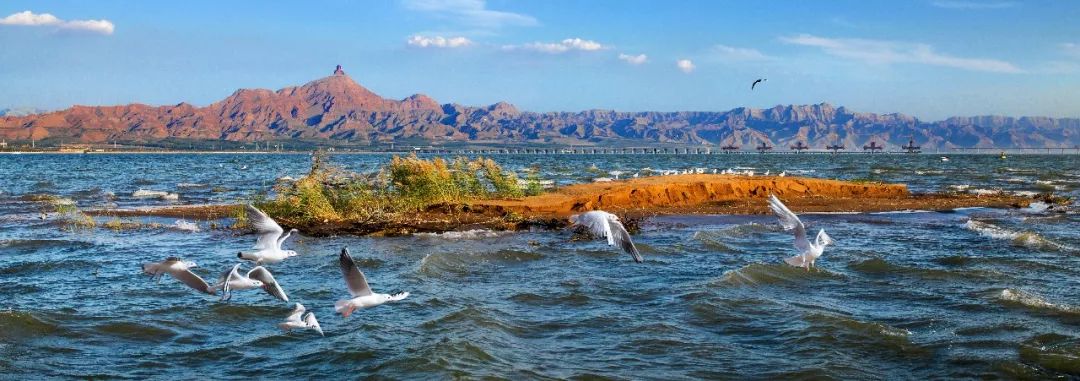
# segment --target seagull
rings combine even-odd
[[[569,218],[573,225],[578,225],[585,226],[593,236],[603,237],[607,239],[609,246],[613,246],[617,245],[632,256],[635,262],[641,263],[643,259],[630,237],[624,226],[616,215],[601,210],[597,210],[575,215]]]
[[[190,268],[198,267],[195,263],[190,261],[184,261],[176,257],[169,257],[161,262],[144,264],[142,268],[145,273],[160,281],[164,274],[168,274],[191,288],[201,292],[213,295],[215,291],[207,282],[197,275],[190,271]]]
[[[941,161],[946,162],[948,162],[950,160],[949,157],[945,156],[942,156],[940,157]]]
[[[765,82],[768,80],[766,79],[759,78],[752,83],[751,89],[753,90],[759,82],[760,83]]]
[[[222,289],[222,300],[227,300],[231,299],[233,291],[260,288],[269,294],[283,301],[288,301],[288,297],[268,269],[261,266],[256,266],[245,274],[240,274],[239,271],[241,264],[236,264],[230,270],[223,273],[218,283],[213,289]]]
[[[352,259],[347,248],[343,248],[340,254],[339,263],[345,281],[350,294],[352,298],[335,302],[335,311],[342,314],[343,319],[349,317],[355,310],[360,309],[374,307],[392,301],[398,301],[404,299],[410,295],[407,291],[393,295],[385,294],[373,293],[364,275]]]
[[[787,230],[793,230],[795,240],[794,245],[800,254],[785,259],[786,263],[792,266],[806,268],[808,272],[818,257],[822,255],[824,247],[835,242],[826,233],[823,228],[819,231],[813,244],[808,240],[805,227],[801,220],[774,195],[770,195],[769,201],[769,207],[778,217],[781,225]]]
[[[305,316],[306,308],[301,304],[296,302],[295,308],[286,319],[286,321],[278,324],[278,327],[287,332],[291,331],[293,329],[313,329],[323,336],[325,335],[313,312],[307,312]]]
[[[287,258],[298,255],[294,250],[281,250],[281,245],[294,233],[299,231],[292,228],[287,234],[279,224],[260,210],[249,204],[245,206],[251,225],[259,236],[257,241],[253,248],[257,251],[249,252],[238,252],[237,257],[241,259],[252,261],[257,265],[279,263]]]

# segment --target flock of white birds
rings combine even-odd
[[[266,265],[279,263],[298,254],[292,250],[283,250],[282,245],[297,229],[287,232],[275,221],[257,208],[247,204],[247,215],[258,236],[252,251],[238,253],[237,258],[254,263],[254,268],[241,272],[242,263],[235,264],[212,285],[191,270],[198,266],[193,262],[170,256],[162,262],[148,263],[142,266],[143,272],[158,280],[167,274],[189,287],[202,293],[216,295],[220,292],[222,300],[229,301],[235,291],[259,289],[280,300],[289,302],[288,296]],[[342,248],[338,263],[351,298],[335,301],[334,310],[345,319],[357,310],[374,307],[390,302],[402,300],[409,296],[408,292],[393,294],[376,293],[370,287],[364,274],[356,264],[347,248]],[[810,270],[828,245],[835,241],[821,229],[812,243],[808,238],[805,227],[801,220],[774,195],[770,195],[768,202],[770,208],[778,217],[785,230],[793,231],[797,254],[784,260],[789,265]],[[631,256],[635,262],[642,263],[643,259],[622,222],[616,215],[600,210],[596,210],[570,216],[572,226],[582,226],[595,237],[606,239],[609,246],[617,246]],[[308,311],[301,303],[295,303],[295,309],[277,326],[286,331],[297,329],[309,329],[325,335],[313,311]]]

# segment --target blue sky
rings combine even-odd
[[[416,0],[288,2],[284,1],[0,1],[0,107],[64,108],[74,104],[101,105],[130,103],[173,104],[183,101],[203,106],[225,97],[238,88],[281,88],[328,75],[337,63],[364,86],[390,99],[423,92],[443,103],[482,105],[504,100],[531,111],[621,110],[626,111],[714,111],[734,108],[827,102],[869,112],[910,114],[924,119],[987,114],[1080,117],[1080,2],[1007,0],[802,1],[757,2],[592,0],[588,1]],[[762,76],[769,81],[750,92],[749,83]]]

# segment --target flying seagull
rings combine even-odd
[[[752,83],[751,88],[753,91],[754,89],[758,83],[766,82],[767,80],[768,79],[759,78]]]
[[[571,216],[570,219],[572,225],[578,225],[585,226],[593,236],[606,238],[610,247],[617,245],[632,256],[635,262],[641,263],[643,259],[631,239],[629,234],[617,216],[613,214],[603,211],[597,210]]]
[[[253,247],[256,251],[250,252],[239,252],[237,256],[241,259],[252,261],[257,265],[278,263],[286,259],[298,255],[294,250],[282,250],[281,245],[298,229],[292,229],[286,234],[280,225],[262,211],[249,204],[245,206],[247,217],[259,236],[256,243]]]
[[[392,301],[398,301],[404,299],[409,296],[409,292],[404,292],[392,295],[386,294],[373,293],[364,275],[351,257],[347,248],[343,248],[340,254],[339,263],[345,281],[352,298],[345,300],[340,300],[335,303],[335,311],[342,314],[343,318],[349,317],[354,310],[373,307]]]
[[[214,286],[214,290],[219,289],[223,290],[222,300],[227,300],[231,299],[233,291],[260,288],[276,298],[288,302],[288,297],[268,269],[261,266],[256,266],[245,274],[240,274],[239,269],[241,265],[236,263],[231,269],[222,274],[218,284]]]
[[[805,268],[809,271],[818,257],[822,255],[824,247],[835,242],[830,238],[822,228],[818,233],[814,242],[812,243],[808,240],[805,227],[801,220],[774,195],[770,195],[768,202],[770,208],[778,217],[781,225],[787,230],[792,230],[795,238],[794,246],[798,250],[799,254],[785,259],[786,263],[792,266]]]
[[[169,257],[161,262],[144,264],[142,268],[144,272],[159,281],[166,273],[191,288],[201,292],[213,295],[215,292],[202,278],[190,271],[190,268],[198,267],[194,262],[184,261],[176,257]]]
[[[301,303],[296,303],[295,308],[286,319],[286,321],[278,324],[278,327],[287,332],[291,331],[293,329],[313,329],[323,336],[325,336],[321,327],[315,317],[313,312],[306,312],[306,308]]]

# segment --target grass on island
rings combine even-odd
[[[535,170],[531,170],[524,181],[519,181],[517,174],[504,169],[491,159],[458,157],[448,161],[441,158],[423,159],[416,156],[396,156],[378,172],[367,174],[354,173],[329,163],[325,154],[317,153],[313,155],[311,170],[307,175],[294,181],[277,183],[273,197],[255,201],[255,205],[273,217],[294,224],[349,221],[354,222],[391,221],[409,217],[434,206],[458,207],[479,200],[517,198],[541,193],[543,189]],[[240,227],[247,222],[241,208],[234,217]]]

